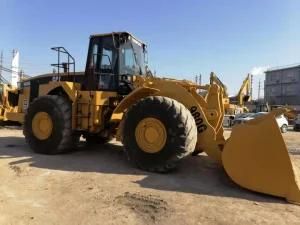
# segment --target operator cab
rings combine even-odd
[[[133,75],[144,75],[146,72],[146,53],[147,55],[146,45],[127,32],[117,32],[119,33],[114,33],[91,35],[90,40],[85,75],[85,82],[84,88],[88,90],[116,91],[120,94],[124,94],[125,95],[131,92],[132,88]]]

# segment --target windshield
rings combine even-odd
[[[131,75],[138,74],[140,75],[145,74],[145,66],[144,53],[144,49],[142,45],[136,41],[127,41],[127,42],[120,46],[120,74],[129,74]]]

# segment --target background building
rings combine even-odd
[[[271,69],[265,72],[266,76],[265,81],[264,94],[265,100],[271,105],[300,105],[300,64],[298,65],[290,66]]]

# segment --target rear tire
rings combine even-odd
[[[69,100],[63,97],[54,95],[47,95],[36,98],[30,105],[25,116],[24,123],[23,131],[25,138],[27,142],[34,152],[45,154],[54,154],[63,153],[68,151],[75,147],[79,140],[79,135],[74,134],[72,130],[72,109],[71,104]],[[51,118],[52,124],[51,134],[44,139],[39,138],[34,132],[33,124],[33,120],[38,113],[45,113]]]
[[[194,118],[184,105],[170,98],[158,96],[147,97],[141,100],[130,108],[126,114],[124,119],[123,134],[123,144],[129,160],[138,167],[144,170],[155,172],[166,172],[175,168],[180,159],[193,152],[195,148],[197,140],[197,130]],[[136,129],[141,121],[148,118],[161,121],[160,122],[165,127],[166,141],[162,148],[157,152],[150,153],[142,149],[137,142],[136,135]]]

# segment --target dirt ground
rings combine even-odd
[[[68,154],[52,156],[41,155],[33,153],[26,144],[21,130],[2,128],[0,132],[0,175],[1,179],[0,192],[0,225],[10,224],[14,225],[23,224],[71,224],[170,224],[174,225],[189,224],[275,224],[286,225],[300,224],[300,206],[289,204],[282,199],[251,192],[240,188],[229,180],[222,168],[203,154],[195,157],[191,156],[184,160],[178,170],[170,174],[155,174],[144,172],[134,168],[128,163],[120,145],[113,143],[100,147],[87,148],[83,145],[79,150]],[[288,145],[294,164],[300,168],[300,133],[288,132],[284,137]]]

